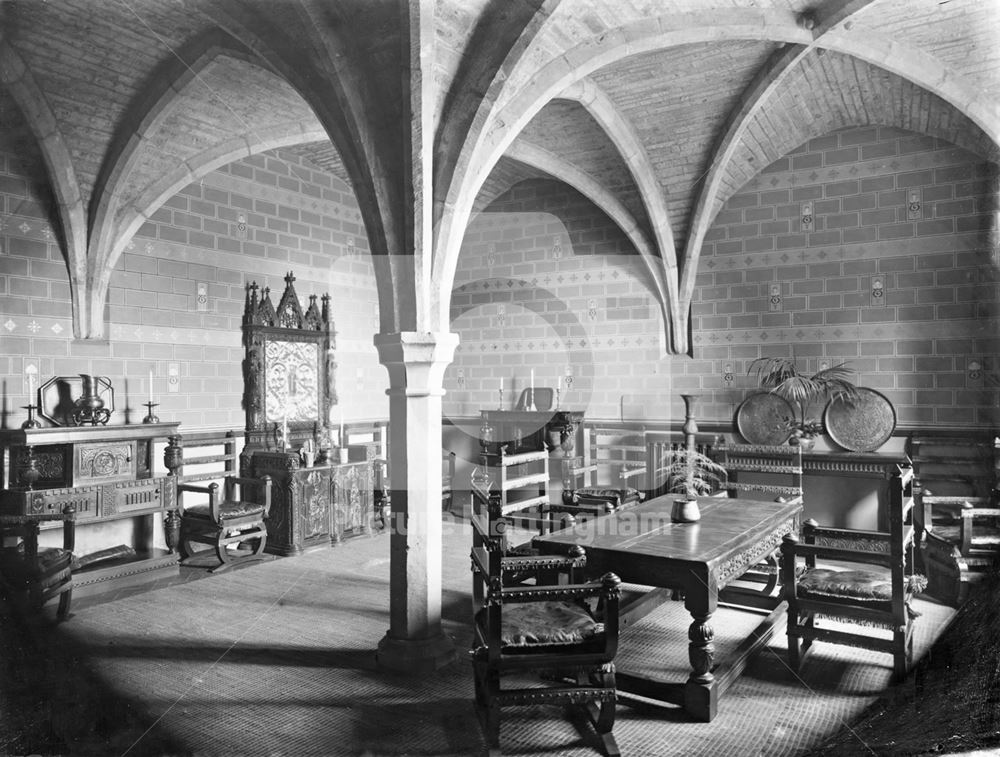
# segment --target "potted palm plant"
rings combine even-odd
[[[681,495],[675,498],[672,519],[681,522],[695,521],[700,518],[696,497],[713,493],[726,477],[726,469],[703,453],[693,449],[665,450],[658,469],[666,480],[667,492]]]
[[[790,433],[789,444],[811,448],[815,442],[815,437],[822,433],[824,429],[821,420],[807,416],[810,410],[818,402],[840,398],[853,399],[857,394],[857,389],[851,378],[854,372],[846,362],[821,369],[811,375],[800,373],[794,357],[764,357],[753,360],[748,369],[748,374],[755,374],[760,387],[788,401],[794,409],[795,415],[787,420]]]

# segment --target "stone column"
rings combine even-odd
[[[392,499],[390,531],[390,629],[378,645],[377,658],[380,667],[398,672],[427,673],[455,660],[454,644],[441,630],[441,584],[442,554],[441,474],[443,373],[452,360],[459,336],[445,332],[404,332],[374,336],[381,363],[387,367],[390,379],[389,453]]]

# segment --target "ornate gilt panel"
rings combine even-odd
[[[320,418],[319,399],[319,351],[317,343],[269,340],[265,344],[265,421],[273,423],[304,421],[315,421]]]

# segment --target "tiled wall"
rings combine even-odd
[[[452,330],[460,334],[460,346],[445,378],[445,413],[457,416],[478,414],[479,409],[499,407],[502,384],[504,408],[512,408],[534,372],[535,386],[559,388],[561,406],[585,410],[594,417],[617,418],[624,393],[655,392],[670,375],[636,368],[658,365],[663,343],[663,324],[642,276],[643,265],[625,236],[587,200],[553,181],[534,181],[520,185],[471,224],[460,258],[452,298]],[[546,213],[529,210],[552,205],[555,209]]]
[[[857,372],[858,383],[882,391],[895,406],[900,425],[996,425],[1000,420],[997,391],[1000,368],[998,257],[990,235],[997,228],[997,169],[944,142],[894,129],[868,128],[839,132],[813,140],[768,168],[727,203],[709,234],[700,265],[694,315],[696,353],[711,371],[701,376],[701,389],[714,398],[714,413],[725,414],[753,383],[745,375],[749,361],[760,355],[795,355],[809,371],[847,360]],[[802,220],[812,209],[812,229]]]
[[[595,418],[681,418],[680,392],[699,394],[698,416],[726,423],[755,383],[746,373],[751,359],[764,355],[795,355],[807,371],[846,360],[857,371],[857,383],[883,391],[895,405],[901,427],[923,424],[995,426],[999,423],[1000,343],[998,336],[998,249],[994,242],[998,195],[995,168],[941,141],[887,128],[850,129],[815,139],[769,167],[729,201],[706,236],[693,304],[694,358],[662,356],[659,316],[630,245],[608,219],[581,196],[555,182],[534,181],[516,185],[472,225],[462,253],[452,302],[453,328],[463,337],[460,351],[447,376],[446,413],[465,415],[496,405],[499,381],[519,391],[533,365],[537,381],[550,385],[570,365],[575,381],[565,403]],[[811,210],[811,228],[802,218]]]
[[[269,286],[276,306],[289,270],[296,276],[295,287],[304,305],[310,294],[332,293],[331,310],[337,330],[337,388],[346,421],[385,417],[387,374],[377,360],[371,334],[378,329],[374,277],[358,209],[350,188],[288,152],[260,155],[229,165],[186,187],[159,209],[139,231],[115,266],[108,297],[105,342],[73,340],[66,266],[29,177],[37,168],[21,159],[11,144],[0,143],[0,364],[6,426],[20,425],[27,400],[26,367],[35,366],[41,379],[83,373],[107,376],[116,390],[114,423],[141,422],[149,390],[149,370],[153,371],[153,392],[160,419],[181,421],[183,431],[243,427],[241,321],[247,282]]]
[[[860,371],[859,381],[890,396],[903,424],[997,425],[997,247],[990,241],[997,217],[997,181],[987,165],[945,143],[891,129],[847,130],[816,139],[770,167],[727,203],[707,237],[694,299],[694,358],[664,355],[662,322],[641,262],[620,230],[587,200],[558,182],[538,180],[519,184],[473,221],[460,258],[452,303],[453,328],[463,340],[446,375],[445,413],[458,419],[498,405],[501,381],[507,408],[535,374],[536,385],[559,387],[561,405],[585,410],[590,418],[681,418],[680,392],[699,393],[698,417],[726,422],[753,384],[745,374],[749,361],[761,354],[797,354],[809,369],[846,359]],[[386,375],[371,344],[376,318],[373,274],[356,204],[347,186],[288,152],[239,161],[186,188],[153,215],[118,262],[109,294],[107,342],[73,340],[66,269],[31,177],[39,170],[21,144],[6,138],[0,145],[0,376],[6,425],[20,423],[27,400],[24,368],[36,364],[42,377],[95,373],[112,379],[121,421],[139,421],[151,368],[161,418],[180,420],[187,429],[242,427],[240,319],[246,281],[255,280],[280,291],[285,272],[294,271],[299,296],[330,291],[338,336],[338,387],[347,419],[386,417]],[[803,202],[813,202],[812,230],[802,228]],[[179,392],[167,392],[170,364],[177,363]],[[919,190],[919,207],[911,208],[910,190]],[[204,284],[205,304],[199,308],[198,284]]]

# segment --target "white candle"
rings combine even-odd
[[[339,441],[341,447],[345,446],[344,427],[343,413],[341,408],[340,413],[340,422]]]
[[[149,403],[154,403],[153,392],[153,371],[154,370],[150,369],[149,374],[149,400],[148,398]]]
[[[282,441],[283,449],[288,447],[288,427],[287,423],[288,417],[288,397],[286,391],[286,396],[282,411]]]
[[[534,371],[535,370],[531,369],[530,374],[530,388],[533,393],[534,383]]]

